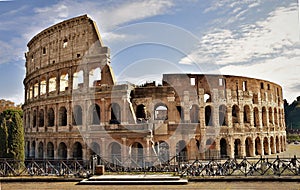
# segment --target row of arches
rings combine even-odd
[[[57,92],[59,93],[67,91],[71,88],[72,89],[76,90],[84,87],[84,82],[87,81],[89,88],[101,85],[100,84],[101,78],[101,67],[92,67],[87,71],[81,69],[72,73],[71,70],[67,70],[65,69],[61,70],[56,73],[46,74],[42,76],[35,80],[28,82],[25,89],[25,100],[29,100],[35,98],[51,93]],[[87,72],[87,74],[84,73]]]
[[[56,115],[54,110],[55,109],[51,107],[47,109],[47,113],[45,113],[44,109],[34,110],[32,116],[30,111],[25,112],[24,117],[24,122],[25,124],[28,129],[31,125],[33,128],[38,127],[42,127],[46,126],[51,127],[55,126],[55,122],[59,126],[67,126],[70,121],[68,121],[68,111],[66,107],[65,106],[61,106],[58,111],[58,117],[56,122]],[[99,105],[97,104],[92,104],[89,108],[88,116],[88,120],[87,123],[93,125],[99,125],[102,120],[101,119],[101,110]],[[119,124],[121,121],[121,110],[119,104],[115,103],[113,103],[109,106],[110,108],[110,118],[109,123],[112,124]],[[71,124],[76,126],[79,125],[83,125],[84,120],[83,119],[83,110],[81,106],[76,104],[73,108],[72,117],[71,116],[72,121]]]
[[[66,143],[62,142],[59,143],[56,150],[53,142],[50,142],[46,143],[33,141],[31,142],[27,141],[29,142],[26,142],[26,156],[27,158],[46,159],[66,159],[71,158],[81,160],[83,159],[83,147],[81,143],[80,142],[76,142],[70,147],[69,148],[71,148],[71,154],[70,152],[68,156],[68,148]]]

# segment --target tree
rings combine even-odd
[[[18,160],[23,161],[25,160],[24,141],[24,132],[22,118],[22,111],[18,110],[14,110],[10,109],[11,110],[5,110],[0,116],[0,148],[1,146],[0,156],[3,157],[10,158]]]

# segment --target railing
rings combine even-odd
[[[92,157],[92,159],[88,161],[78,160],[27,160],[22,162],[20,161],[5,159],[0,159],[0,177],[13,176],[62,176],[83,177],[87,177],[93,174],[96,165],[105,165],[105,171],[110,173],[123,172],[134,172],[153,173],[157,172],[162,173],[166,172],[184,176],[293,176],[300,175],[300,160],[295,156],[292,158],[262,158],[264,157],[256,158],[226,159],[215,159],[186,161],[187,157],[175,156],[168,160],[163,157],[137,157],[133,158],[131,157],[121,158],[120,155],[116,155],[109,158],[105,158],[97,156]]]

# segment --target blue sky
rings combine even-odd
[[[182,1],[168,0],[140,0],[128,1],[116,0],[98,1],[68,0],[56,1],[24,0],[6,1],[0,0],[0,97],[14,101],[18,104],[24,102],[23,81],[25,73],[25,67],[24,54],[27,50],[27,42],[40,31],[60,21],[80,15],[87,14],[96,21],[104,44],[111,48],[111,64],[119,82],[128,81],[137,84],[152,80],[161,80],[162,73],[209,73],[239,75],[263,79],[277,83],[283,86],[284,97],[291,103],[300,93],[300,41],[299,8],[297,0],[189,0]]]

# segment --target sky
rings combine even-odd
[[[70,18],[86,14],[96,22],[105,46],[111,48],[111,65],[119,83],[127,81],[138,84],[154,80],[159,82],[162,78],[162,73],[200,73],[236,75],[262,79],[277,83],[283,87],[284,98],[290,103],[300,95],[300,42],[299,5],[297,0],[185,0],[181,1],[171,0],[100,0],[96,1],[84,0],[50,0],[46,1],[34,0],[14,0],[8,1],[0,0],[0,98],[11,100],[17,104],[24,103],[24,93],[23,80],[25,76],[25,65],[24,54],[27,50],[27,44],[31,38],[43,30],[57,23]]]

